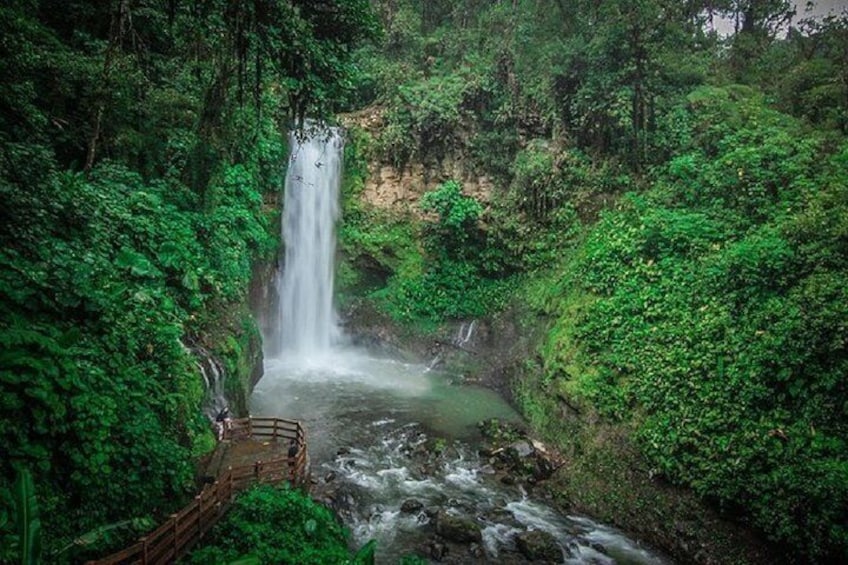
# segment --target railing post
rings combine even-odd
[[[177,514],[171,514],[170,517],[173,526],[172,530],[173,544],[173,560],[176,561],[178,557],[179,553],[178,538],[178,527]]]
[[[140,540],[142,544],[142,552],[141,565],[148,565],[148,540],[147,536],[143,536]]]
[[[203,497],[202,493],[196,496],[195,498],[197,505],[197,536],[199,540],[203,533],[202,516],[203,518]]]
[[[252,419],[249,415],[247,419],[248,437],[252,439],[253,434],[252,423]]]

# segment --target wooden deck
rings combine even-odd
[[[272,439],[247,438],[238,440],[226,440],[219,442],[217,446],[205,468],[204,475],[208,477],[220,477],[231,467],[241,467],[251,465],[258,461],[270,461],[288,457],[289,442]]]
[[[305,434],[300,422],[275,418],[246,418],[228,422],[223,441],[219,442],[206,468],[206,475],[210,480],[192,502],[170,517],[155,530],[123,550],[97,561],[90,561],[87,565],[163,565],[175,562],[192,548],[226,512],[237,492],[257,483],[277,483],[287,481],[296,486],[309,489],[307,446]],[[298,449],[290,454],[289,450],[293,445]]]

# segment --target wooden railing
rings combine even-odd
[[[227,511],[235,493],[255,483],[275,483],[285,481],[308,489],[309,485],[307,474],[307,446],[304,430],[299,422],[274,418],[246,418],[231,421],[224,435],[226,439],[266,438],[277,441],[284,441],[287,448],[293,439],[298,447],[296,455],[273,458],[267,461],[257,460],[250,464],[231,467],[213,483],[207,486],[186,507],[169,517],[163,524],[128,548],[96,561],[89,561],[86,565],[156,565],[172,563],[187,553]]]

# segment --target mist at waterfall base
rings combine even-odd
[[[286,182],[283,221],[285,256],[277,281],[278,308],[273,311],[278,321],[265,336],[265,371],[249,402],[253,416],[276,416],[301,420],[306,427],[313,477],[320,481],[329,474],[336,476],[332,484],[349,493],[342,517],[351,530],[354,547],[376,538],[378,563],[397,563],[401,556],[415,551],[420,554],[433,529],[427,513],[404,514],[399,508],[406,499],[415,498],[427,509],[441,509],[476,519],[483,533],[482,557],[465,556],[469,562],[522,562],[515,550],[513,534],[530,529],[549,531],[561,545],[564,563],[666,563],[620,533],[585,518],[561,516],[517,487],[504,485],[485,472],[486,461],[480,461],[475,446],[480,439],[476,423],[489,417],[518,422],[521,417],[493,391],[464,383],[463,377],[347,345],[333,309],[333,272],[343,141],[339,131],[320,129],[305,139],[290,138],[292,150]],[[437,437],[449,448],[425,470],[409,450]],[[473,349],[474,325],[458,327],[457,338],[465,348]],[[452,555],[453,562],[463,562],[463,556]]]

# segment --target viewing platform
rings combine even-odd
[[[253,484],[273,484],[287,481],[297,487],[309,489],[307,444],[304,430],[300,422],[276,418],[249,418],[230,420],[225,428],[223,440],[219,442],[206,468],[206,475],[211,480],[193,500],[181,510],[171,515],[164,523],[129,547],[99,560],[89,561],[87,565],[162,565],[174,562],[187,553],[227,511],[235,495]]]

